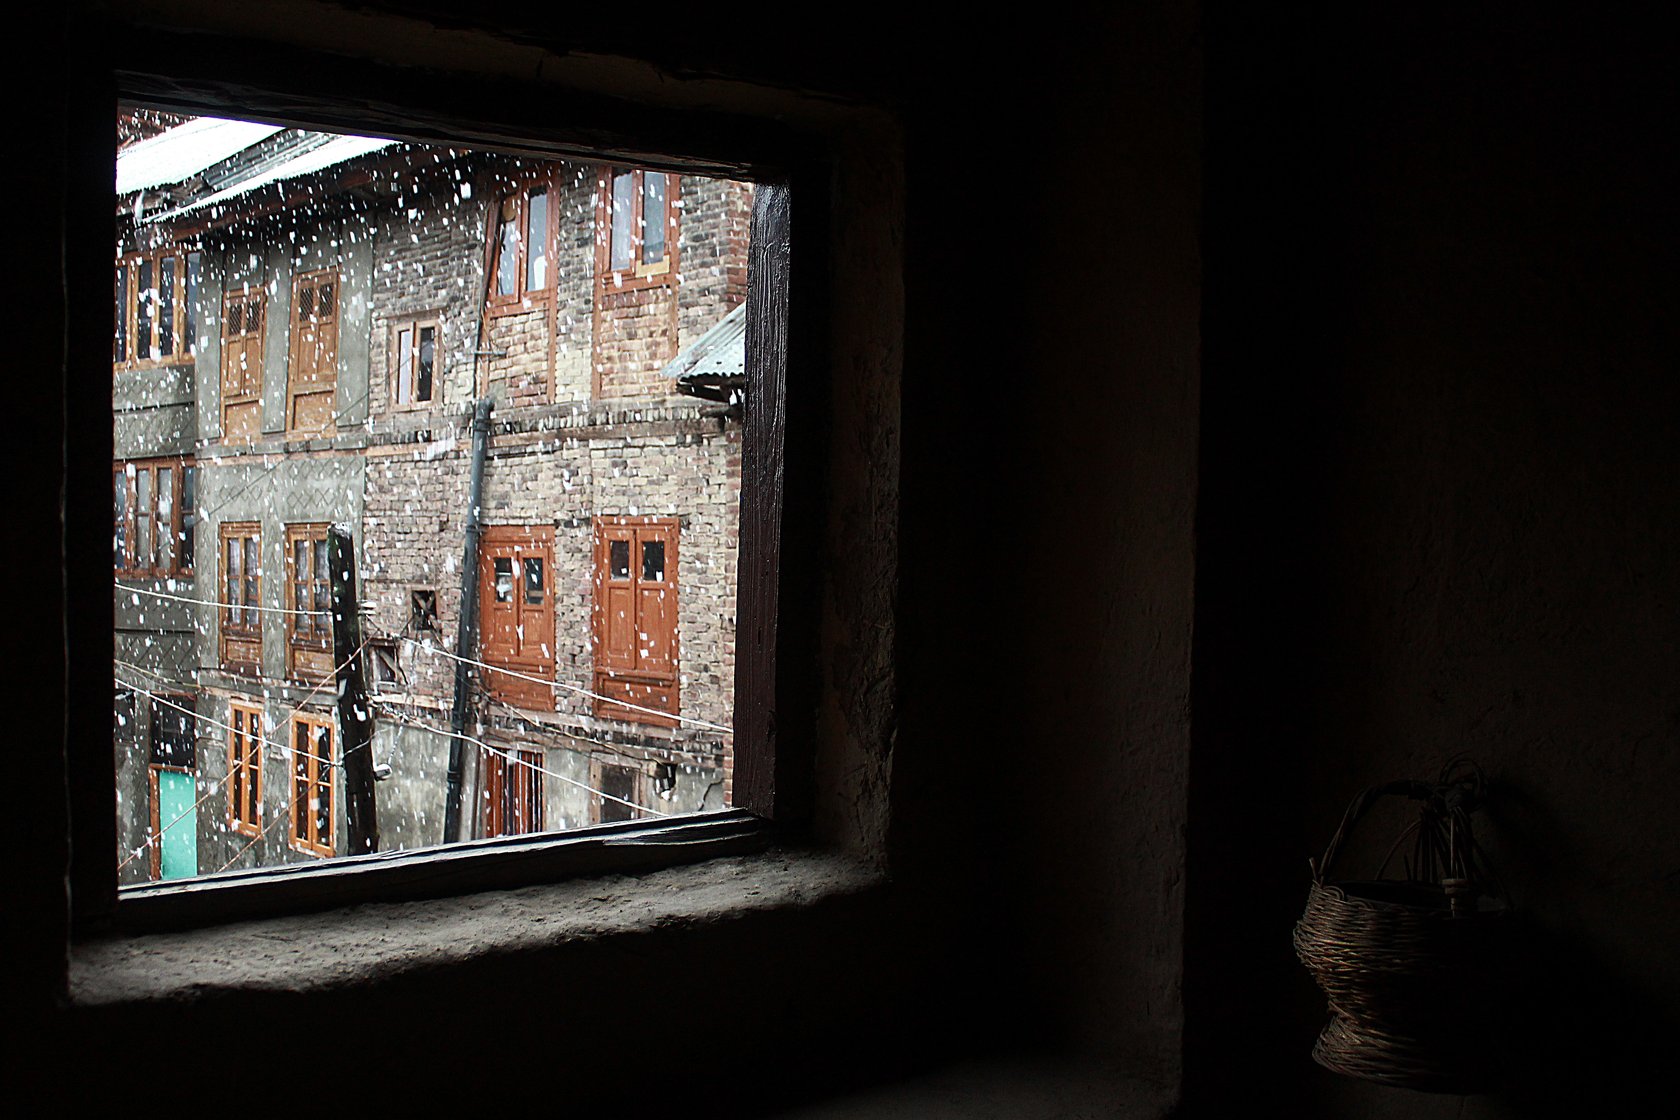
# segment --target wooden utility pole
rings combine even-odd
[[[338,712],[342,744],[341,763],[344,771],[347,807],[347,854],[355,855],[378,851],[379,842],[371,745],[373,722],[365,675],[357,597],[354,543],[350,528],[336,524],[328,530],[335,663],[337,667]]]

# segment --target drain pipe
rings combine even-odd
[[[469,505],[466,523],[461,602],[458,630],[450,743],[447,773],[443,843],[455,843],[460,839],[463,791],[463,734],[469,702],[470,667],[464,659],[474,657],[477,637],[479,547],[482,529],[480,514],[484,466],[489,438],[492,400],[487,396],[476,402],[472,427],[473,439]]]

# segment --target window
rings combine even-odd
[[[433,632],[439,629],[437,606],[437,593],[435,589],[422,589],[410,590],[409,603],[408,626],[412,632],[423,633]]]
[[[677,570],[678,521],[673,518],[602,517],[597,520],[594,571],[595,599],[593,632],[595,711],[596,715],[659,726],[675,726],[678,712]]]
[[[113,470],[114,525],[113,556],[115,572],[122,577],[183,577],[191,574],[195,556],[196,505],[196,466],[190,458],[171,458],[124,463]]]
[[[260,608],[261,540],[260,526],[255,523],[225,523],[219,531],[220,589],[221,594],[220,659],[223,669],[253,675],[259,672],[261,661],[262,615]]]
[[[290,839],[293,849],[321,856],[331,856],[333,852],[333,732],[331,718],[300,712],[292,717],[293,730],[292,741],[293,771]]]
[[[516,749],[507,752],[487,751],[482,754],[484,765],[485,837],[493,837],[543,831],[543,757],[542,752]]]
[[[486,526],[480,544],[480,647],[483,661],[520,673],[521,677],[492,671],[485,672],[484,688],[493,697],[526,709],[553,709],[553,693],[548,685],[528,678],[553,679],[555,636],[553,598],[550,587],[553,549],[553,528],[541,526]]]
[[[605,762],[598,757],[593,757],[590,766],[590,785],[597,791],[591,799],[591,823],[602,823],[635,820],[644,815],[637,808],[646,805],[645,775],[636,768]]]
[[[339,282],[337,269],[325,269],[299,274],[293,280],[292,321],[288,383],[287,430],[309,436],[323,432],[332,424],[338,376]]]
[[[287,673],[289,677],[314,681],[331,675],[334,670],[330,570],[328,560],[328,526],[324,524],[287,525],[285,532],[285,606],[289,613],[285,615],[287,639]]]
[[[231,701],[229,714],[228,805],[228,824],[234,832],[254,837],[261,835],[262,798],[262,716],[259,708],[247,702]]]
[[[609,167],[601,169],[597,187],[597,276],[602,287],[617,288],[652,283],[668,283],[675,276],[678,227],[676,200],[679,177],[660,171]]]
[[[115,368],[131,368],[187,361],[195,351],[196,309],[200,271],[200,253],[177,245],[119,259],[116,264],[114,287],[115,321],[113,359]]]
[[[261,432],[261,398],[263,378],[264,328],[267,295],[245,288],[224,297],[221,333],[221,395],[222,437],[224,441],[248,441]]]
[[[552,297],[556,243],[551,200],[556,194],[552,183],[546,178],[506,192],[494,203],[487,256],[489,269],[487,305],[492,315],[524,310]]]
[[[435,376],[440,333],[437,321],[433,319],[404,322],[394,327],[392,332],[390,398],[394,408],[412,408],[430,404],[442,395],[436,395]]]

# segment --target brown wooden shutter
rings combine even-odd
[[[484,685],[490,695],[525,708],[552,710],[554,697],[548,684],[526,678],[554,679],[554,616],[553,529],[545,526],[486,526],[480,547],[480,660],[524,674],[520,677],[486,670]]]
[[[223,304],[221,369],[222,429],[224,441],[243,441],[253,439],[261,430],[261,395],[263,379],[263,326],[267,297],[261,293],[229,295]]]
[[[336,270],[323,270],[294,277],[288,397],[288,430],[315,433],[327,429],[333,420],[336,391],[340,301],[339,277]]]
[[[678,524],[675,518],[602,517],[596,521],[594,643],[595,715],[672,727],[678,707]]]

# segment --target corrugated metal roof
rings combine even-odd
[[[339,163],[345,162],[397,144],[395,140],[354,136],[335,136],[322,144],[274,164],[249,177],[178,208],[146,215],[143,221],[148,223],[172,219],[274,183],[315,173]]]
[[[119,195],[184,181],[281,130],[281,126],[208,117],[199,117],[134,144],[118,152],[116,164],[116,190]]]
[[[709,330],[682,350],[663,370],[664,375],[683,382],[704,378],[744,377],[746,307],[744,303],[739,305]]]

